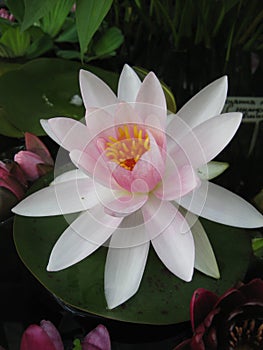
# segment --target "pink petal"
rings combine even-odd
[[[220,114],[224,106],[227,92],[227,77],[223,76],[210,84],[203,89],[197,94],[180,109],[177,113],[178,116],[187,123],[190,127],[194,127],[211,118],[215,116]]]
[[[197,187],[200,181],[195,173],[194,169],[188,164],[178,167],[174,161],[168,156],[166,162],[166,171],[162,178],[162,182],[158,185],[154,191],[155,196],[163,200],[173,200],[183,196],[191,191],[196,187]]]
[[[61,337],[57,329],[56,328],[50,321],[42,320],[40,323],[41,328],[46,332],[56,349],[57,350],[64,350],[64,348]]]
[[[82,350],[110,350],[111,348],[110,338],[107,328],[100,324],[93,330],[86,335],[82,343],[81,342]]]
[[[75,150],[70,153],[70,157],[72,161],[76,166],[90,177],[96,182],[98,182],[105,186],[109,188],[116,189],[120,188],[116,182],[114,178],[110,169],[106,165],[102,154],[95,160],[90,154],[76,150]]]
[[[146,229],[156,252],[159,257],[165,265],[173,274],[186,281],[191,281],[193,273],[195,256],[194,251],[194,241],[189,227],[183,216],[179,212],[171,203],[165,201],[161,201],[153,197],[143,206],[142,210],[145,222]]]
[[[40,350],[57,350],[57,349],[48,335],[40,326],[34,325],[30,325],[25,331],[23,334],[20,347],[20,350],[31,350],[35,349]]]
[[[28,151],[20,151],[15,155],[14,159],[20,166],[25,175],[27,180],[32,182],[33,181],[34,181],[40,177],[40,174],[37,167],[38,164],[44,164],[43,160],[42,159],[38,154]]]
[[[126,64],[125,64],[122,71],[120,75],[118,86],[118,99],[121,101],[131,102],[135,102],[138,92],[141,86],[141,82],[138,76],[133,69]]]
[[[36,136],[35,135],[28,132],[26,132],[25,135],[25,142],[26,150],[31,152],[35,153],[42,159],[43,163],[45,163],[49,165],[53,165],[54,163],[49,151],[48,150],[44,143]]]
[[[58,117],[60,118],[53,118],[48,120],[49,127],[56,136],[55,142],[57,138],[61,146],[67,150],[70,151],[75,149],[83,151],[87,146],[90,141],[90,135],[87,127],[83,124],[75,120],[68,118]]]
[[[148,135],[150,140],[150,150],[145,152],[138,161],[132,171],[126,169],[116,164],[108,162],[108,166],[110,167],[113,176],[116,181],[122,188],[127,190],[130,192],[136,192],[145,193],[151,191],[157,184],[161,180],[164,170],[164,160],[160,149],[155,140],[149,131],[147,130]]]
[[[81,93],[86,109],[89,109],[89,107],[103,107],[117,103],[117,98],[110,88],[100,79],[92,73],[81,69],[79,77]]]
[[[164,162],[165,160],[161,151],[154,138],[149,131],[147,131],[150,141],[150,150],[144,153],[138,161],[133,170],[133,175],[134,179],[143,180],[148,186],[150,192],[157,184],[161,180],[164,173]]]
[[[195,169],[207,163],[220,153],[231,140],[236,132],[241,122],[242,114],[240,113],[226,113],[208,120],[194,128],[191,132],[183,136],[180,140],[176,140],[179,146],[170,153],[173,158],[177,160],[178,163],[183,162],[188,158],[192,165]]]
[[[258,212],[253,206],[237,195],[215,184],[206,181],[202,181],[200,186],[192,192],[181,198],[177,202],[183,207],[197,215],[199,215],[212,221],[218,222],[229,226],[250,228],[261,227],[263,226],[263,215]]]
[[[120,217],[129,215],[134,212],[138,210],[144,205],[148,198],[148,194],[136,194],[138,195],[127,194],[113,200],[105,205],[105,212],[111,215],[116,216],[120,216]]]

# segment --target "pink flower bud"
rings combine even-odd
[[[109,334],[106,328],[102,325],[98,325],[95,329],[88,333],[84,339],[84,340],[81,345],[82,345],[82,350],[109,350],[111,349],[110,338]]]
[[[20,347],[20,350],[35,350],[33,349],[42,350],[65,350],[59,333],[54,325],[49,321],[44,321],[44,320],[40,322],[40,326],[36,325],[31,325],[27,328],[23,334]]]

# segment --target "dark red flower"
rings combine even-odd
[[[192,298],[190,307],[192,330],[193,328],[193,337],[178,345],[174,350],[242,350],[240,349],[252,350],[263,349],[263,281],[259,279],[255,279],[247,284],[241,284],[236,288],[230,289],[220,297],[213,293],[204,289],[200,288],[195,291]]]

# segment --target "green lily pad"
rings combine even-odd
[[[80,63],[61,59],[41,58],[29,62],[23,65],[19,68],[8,72],[0,76],[0,106],[5,111],[7,120],[15,128],[22,133],[26,131],[39,135],[45,134],[40,124],[40,119],[46,119],[59,116],[74,118],[80,120],[84,115],[84,107],[75,105],[71,103],[73,95],[81,96],[79,88],[79,82],[78,80],[80,67],[94,71],[110,85],[116,85],[117,75],[91,66],[85,67]],[[18,132],[13,135],[7,135],[16,137]]]
[[[251,253],[251,246],[249,238],[244,230],[225,226],[204,220],[202,220],[213,246],[218,261],[221,277],[218,281],[196,271],[193,278],[192,282],[188,283],[179,279],[169,272],[158,258],[153,250],[150,250],[145,272],[139,290],[135,296],[120,306],[112,310],[107,309],[104,294],[104,270],[107,248],[101,247],[89,257],[71,267],[59,272],[47,272],[46,268],[50,253],[54,244],[63,231],[67,227],[67,223],[63,216],[35,218],[16,216],[14,226],[14,237],[17,250],[23,262],[36,278],[52,293],[68,305],[83,311],[111,319],[144,324],[173,324],[189,320],[189,305],[193,291],[201,286],[218,294],[222,294],[226,290],[235,284],[238,280],[242,280],[247,269]],[[35,189],[48,184],[50,180],[47,177],[39,181]]]

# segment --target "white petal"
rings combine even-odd
[[[189,226],[183,217],[175,207],[170,202],[160,201],[156,198],[151,198],[144,206],[142,210],[145,222],[146,229],[148,234],[151,238],[152,243],[155,250],[160,259],[171,272],[180,278],[186,281],[190,281],[192,279],[194,264],[194,241]]]
[[[102,80],[92,73],[84,70],[80,70],[80,77],[79,75],[81,93],[86,109],[90,107],[103,107],[114,104],[118,101],[115,95],[112,91]]]
[[[144,205],[148,198],[148,194],[142,194],[128,193],[130,194],[123,195],[106,204],[105,205],[105,212],[115,216],[125,216],[129,215],[138,210]]]
[[[113,218],[104,213],[102,208],[93,212],[93,214],[86,212],[80,215],[64,232],[58,240],[52,250],[47,268],[48,271],[57,271],[70,266],[80,261],[91,254],[105,242],[109,238],[121,221],[119,218]]]
[[[27,197],[12,209],[14,213],[25,216],[50,216],[66,214],[82,211],[94,207],[99,201],[99,195],[98,188],[103,192],[107,192],[109,190],[100,185],[95,187],[92,179],[84,178],[59,183],[42,189]]]
[[[58,118],[52,118],[48,120],[49,126],[53,132],[59,140],[59,144],[64,148],[69,151],[76,149],[83,151],[87,146],[90,141],[90,136],[88,128],[80,122],[70,118],[56,117]]]
[[[119,226],[116,230],[110,242],[110,248],[129,248],[141,245],[150,241],[149,237],[146,233],[143,216],[141,210],[138,210],[130,215],[125,217]]]
[[[224,106],[225,101],[227,92],[227,77],[223,76],[210,84],[203,89],[197,94],[180,109],[177,113],[189,126],[194,127],[199,124],[215,116],[220,114]]]
[[[214,253],[211,245],[204,229],[201,223],[195,215],[189,212],[188,211],[186,218],[189,224],[193,222],[195,223],[191,226],[191,230],[193,235],[195,247],[195,268],[203,273],[207,275],[219,279],[220,275],[218,267]]]
[[[165,128],[167,116],[167,112],[166,101],[164,93],[161,85],[159,81],[153,72],[150,72],[145,78],[141,86],[136,99],[135,108],[141,119],[144,120],[147,125],[155,127],[160,125],[162,131]],[[151,120],[154,120],[152,125]],[[157,121],[159,117],[159,123]]]
[[[135,102],[136,98],[137,95],[141,85],[141,81],[138,76],[132,68],[126,64],[125,64],[120,76],[118,86],[118,96],[119,100],[129,102]]]
[[[113,117],[105,107],[105,109],[99,108],[92,108],[88,110],[85,117],[87,126],[93,138],[103,132],[104,135],[108,133],[112,136],[115,137],[114,131],[113,127],[115,126]]]
[[[195,214],[216,222],[235,227],[254,228],[263,226],[263,217],[253,206],[237,195],[217,185],[206,181],[202,181],[201,186],[192,192],[181,198],[178,203],[185,208]]]
[[[52,185],[73,180],[84,178],[88,178],[88,177],[85,173],[78,169],[73,169],[56,176],[56,178],[49,184]]]
[[[181,158],[185,161],[185,159],[189,159],[190,163],[195,169],[207,163],[220,153],[231,140],[236,132],[241,122],[242,114],[240,113],[227,113],[214,117],[199,125],[183,137],[178,142],[179,147],[177,149],[170,151],[171,156],[180,164]]]
[[[109,309],[112,309],[123,303],[133,296],[137,291],[140,285],[147,259],[149,247],[149,242],[132,248],[109,248],[105,268],[105,295]]]
[[[218,176],[224,172],[229,166],[229,164],[225,162],[210,161],[210,162],[198,168],[197,172],[199,177],[203,180],[210,180]]]
[[[42,119],[40,121],[42,127],[49,137],[55,141],[58,145],[61,145],[60,141],[50,126],[48,120]]]

